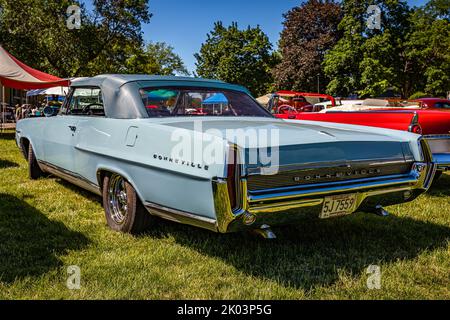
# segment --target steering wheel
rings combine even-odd
[[[99,103],[92,103],[90,104],[89,104],[84,107],[83,106],[82,112],[83,114],[87,114],[92,115],[91,106],[95,106],[93,105],[99,106],[103,108],[103,104]]]
[[[293,107],[289,105],[282,105],[278,107],[278,113],[281,114],[298,113],[296,109]]]

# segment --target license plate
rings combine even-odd
[[[341,195],[337,196],[325,197],[323,205],[322,211],[319,217],[323,219],[341,216],[348,215],[355,211],[356,201],[356,194],[348,194],[346,195]]]

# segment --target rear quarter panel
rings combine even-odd
[[[173,128],[157,124],[147,120],[129,120],[100,118],[93,120],[81,120],[78,124],[79,134],[76,146],[77,154],[76,161],[79,174],[90,181],[97,184],[97,171],[104,170],[117,173],[125,177],[135,188],[141,200],[211,218],[215,218],[212,188],[212,178],[224,176],[224,164],[210,165],[206,171],[203,165],[200,169],[196,163],[195,167],[186,163],[170,161],[172,150],[177,141],[173,141]],[[187,131],[186,135],[192,137],[192,133]],[[128,145],[133,141],[135,145]]]
[[[442,110],[443,111],[433,110],[418,110],[417,112],[419,116],[419,122],[422,128],[424,135],[433,134],[450,134],[450,111],[446,111]]]

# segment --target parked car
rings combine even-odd
[[[391,129],[407,131],[423,135],[430,142],[430,146],[434,159],[438,166],[435,178],[438,179],[444,171],[450,170],[450,109],[446,110],[441,110],[423,107],[420,102],[392,102],[382,99],[366,99],[361,103],[353,106],[345,105],[341,107],[330,108],[319,112],[299,112],[294,109],[290,109],[286,112],[278,113],[274,115],[279,118],[349,124],[369,126]],[[274,108],[270,110],[274,113]]]
[[[48,172],[102,196],[107,223],[114,230],[125,232],[139,232],[153,222],[155,216],[223,233],[249,229],[256,230],[266,237],[274,237],[269,226],[293,223],[303,215],[330,218],[363,211],[386,216],[385,206],[411,201],[428,189],[435,173],[435,168],[427,142],[418,135],[413,133],[369,127],[277,119],[255,101],[245,88],[218,81],[190,78],[135,75],[104,75],[72,81],[67,98],[58,115],[54,116],[52,110],[45,111],[46,118],[20,120],[17,126],[16,141],[28,161],[30,179],[38,179]],[[258,137],[266,134],[275,136],[273,140],[256,139],[249,143],[244,135],[246,130]],[[203,156],[213,149],[217,161],[210,161]],[[221,102],[205,108],[205,100]],[[174,151],[181,146],[188,145],[186,153]],[[201,112],[194,113],[187,111],[201,108]],[[266,161],[269,153],[273,161]]]
[[[329,106],[335,106],[336,104],[334,97],[324,94],[311,93],[291,91],[278,91],[271,96],[267,105],[268,109],[275,113],[279,114],[288,113],[292,110],[299,112],[316,112],[324,109],[326,107],[319,102],[325,101],[331,105]],[[314,102],[307,100],[315,100]]]
[[[423,109],[433,109],[441,111],[442,110],[450,110],[450,100],[446,99],[434,98],[420,98],[413,101],[415,101],[420,102]]]

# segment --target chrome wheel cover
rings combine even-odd
[[[108,190],[108,195],[109,213],[111,217],[116,224],[120,225],[124,223],[128,214],[128,203],[127,201],[128,197],[126,187],[126,182],[121,176],[117,175],[113,175],[110,179]]]

